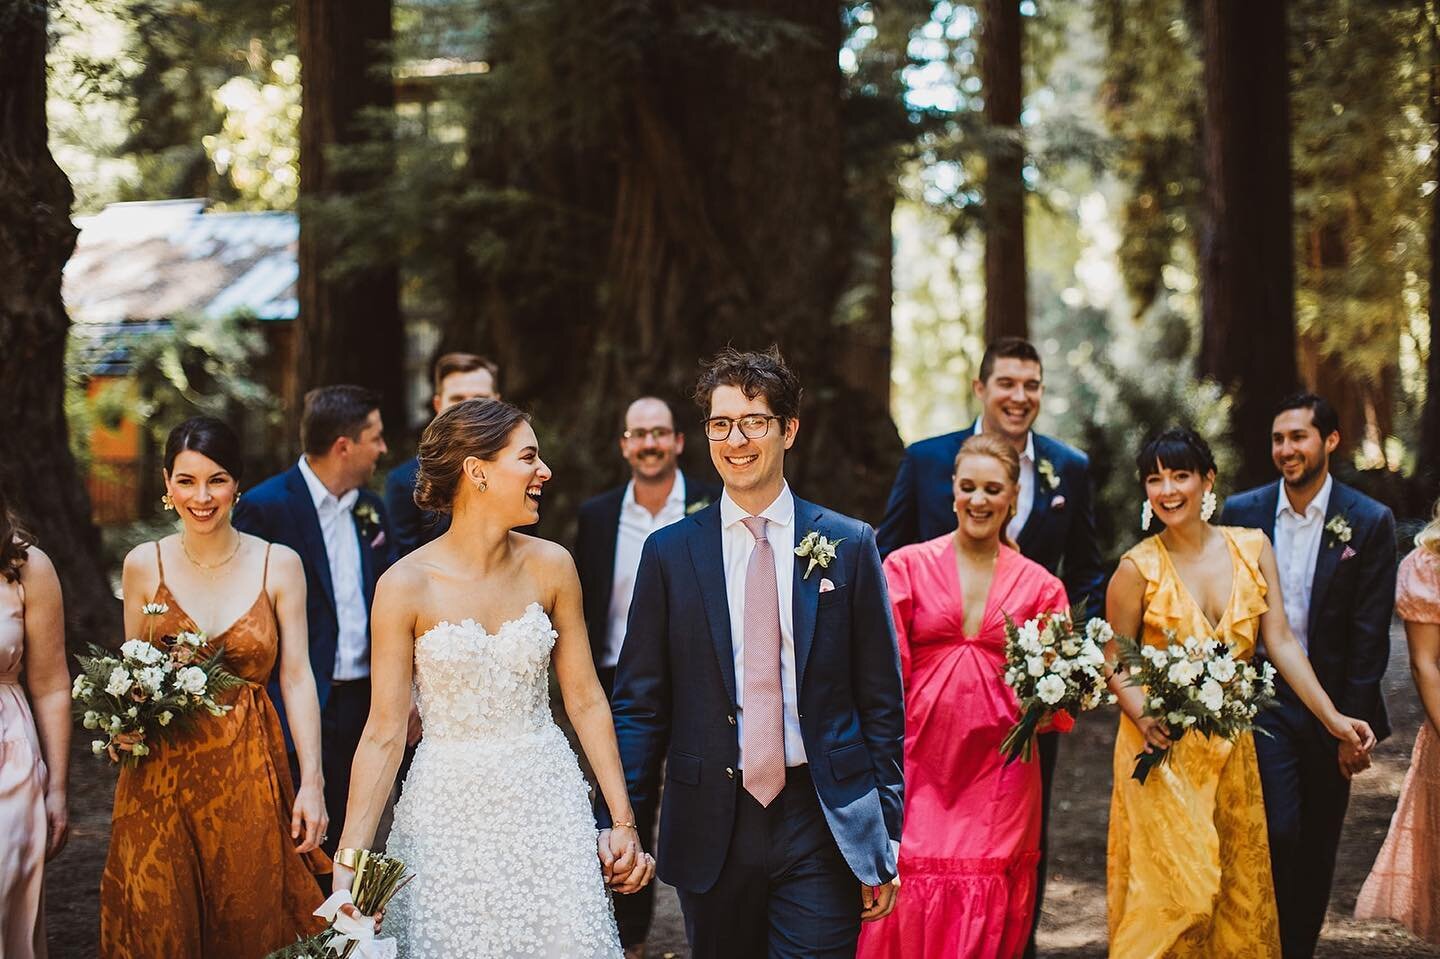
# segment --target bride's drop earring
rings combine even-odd
[[[1141,515],[1141,527],[1143,531],[1149,531],[1153,517],[1153,509],[1147,497],[1142,504]]]
[[[488,489],[488,483],[483,476],[475,484],[476,491],[482,493]]]
[[[1218,500],[1216,495],[1213,490],[1208,490],[1203,494],[1200,515],[1202,521],[1209,521],[1213,515],[1218,505]]]

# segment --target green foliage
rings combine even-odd
[[[239,197],[229,206],[240,209],[283,210],[293,209],[298,198],[299,178],[300,63],[297,56],[291,55],[270,62],[268,78],[262,84],[248,76],[233,76],[214,93],[214,101],[223,116],[220,132],[203,137],[204,148],[218,174],[229,177]]]

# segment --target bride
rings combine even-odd
[[[605,883],[624,894],[641,889],[653,875],[653,859],[641,852],[607,701],[595,674],[585,630],[579,581],[569,553],[555,544],[513,531],[536,521],[542,488],[551,476],[526,415],[504,402],[474,399],[450,408],[430,423],[421,440],[415,499],[420,509],[453,512],[449,532],[401,560],[378,581],[372,614],[372,707],[354,763],[344,834],[336,857],[335,889],[346,889],[354,879],[344,860],[371,843],[405,748],[407,719],[414,684],[425,731],[395,813],[387,851],[407,863],[417,876],[389,905],[386,924],[406,958],[522,955],[572,959],[622,956]],[[586,783],[565,736],[551,718],[547,672],[553,650],[560,693],[616,826],[599,849]]]

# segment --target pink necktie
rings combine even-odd
[[[781,634],[775,560],[766,532],[767,519],[753,516],[742,520],[756,542],[746,572],[743,642],[743,718],[744,788],[764,807],[769,805],[783,788],[785,781],[782,696],[780,674]]]

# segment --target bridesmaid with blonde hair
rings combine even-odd
[[[46,956],[42,888],[44,863],[61,851],[67,836],[67,773],[70,726],[69,673],[66,665],[61,587],[54,566],[17,522],[8,508],[4,491],[0,488],[0,838],[0,955],[12,959],[42,959]]]
[[[1440,714],[1440,501],[1430,521],[1416,538],[1416,547],[1400,564],[1395,608],[1404,622],[1409,651],[1411,672],[1426,715],[1417,733],[1410,764],[1387,836],[1358,898],[1355,913],[1358,919],[1395,919],[1420,938],[1440,945],[1440,855],[1435,850],[1440,837]]]

